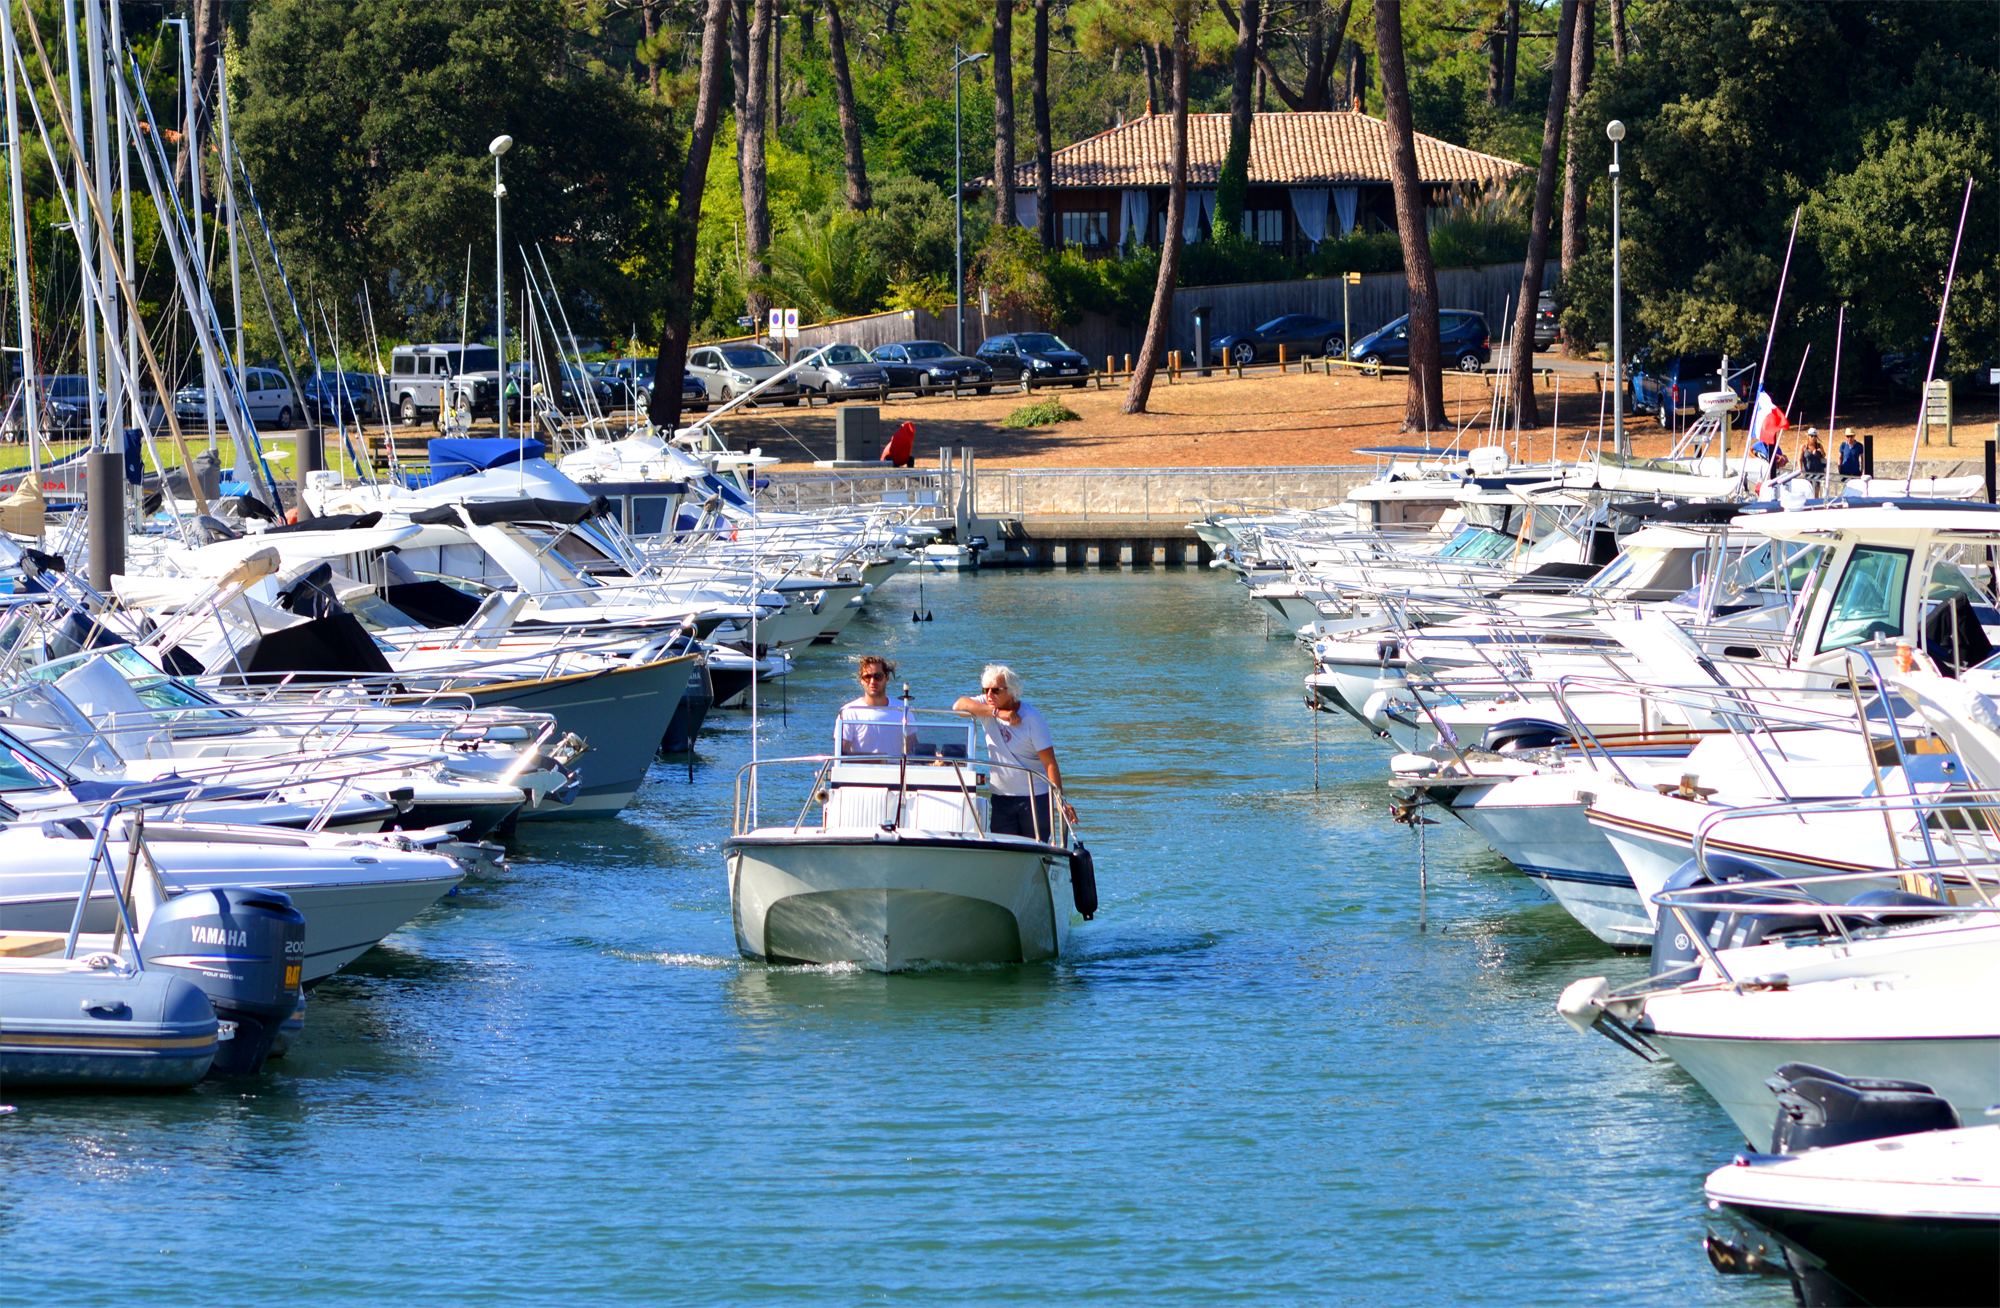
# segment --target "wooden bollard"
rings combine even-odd
[[[1179,351],[1169,351],[1169,374],[1170,380],[1178,380],[1179,372]]]
[[[1114,356],[1107,356],[1106,360],[1105,373],[1115,377],[1115,361]]]
[[[1123,356],[1124,362],[1123,372],[1129,377],[1132,372],[1132,357],[1129,353]]]
[[[1287,372],[1287,358],[1286,347],[1281,343],[1278,349],[1278,363],[1281,374]]]

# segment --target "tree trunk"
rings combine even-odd
[[[1012,0],[995,0],[992,52],[995,105],[995,151],[994,160],[996,209],[993,222],[1002,227],[1018,225],[1014,193],[1016,177],[1015,158],[1015,101],[1012,62]]]
[[[1049,0],[1034,0],[1034,17],[1031,95],[1035,137],[1037,217],[1039,238],[1045,250],[1054,250],[1056,245],[1056,228],[1052,189],[1052,139],[1048,86]]]
[[[1408,290],[1409,390],[1403,432],[1441,430],[1447,426],[1442,394],[1438,293],[1414,144],[1414,131],[1403,52],[1401,0],[1375,0],[1375,21],[1379,74],[1390,141],[1391,178]]]
[[[646,53],[645,63],[650,97],[657,100],[659,96],[659,68],[658,57],[653,45],[657,35],[657,0],[644,0],[641,10]]]
[[[744,147],[744,133],[747,121],[747,102],[749,82],[748,30],[750,21],[750,0],[732,0],[729,39],[733,108],[739,169]]]
[[[1324,108],[1318,90],[1324,86],[1321,75],[1328,61],[1323,18],[1324,4],[1315,4],[1310,11],[1307,22],[1307,40],[1301,89],[1301,99],[1306,112],[1316,112]]]
[[[772,73],[771,80],[771,106],[770,117],[771,131],[775,133],[781,129],[783,114],[783,88],[782,65],[783,37],[783,0],[774,0],[772,15],[772,31],[770,56]]]
[[[1569,103],[1569,91],[1579,0],[1563,0],[1558,27],[1530,238],[1517,311],[1511,352],[1510,397],[1523,427],[1541,427],[1533,370],[1534,324],[1546,262],[1564,122]]]
[[[769,78],[768,56],[775,0],[754,0],[753,18],[748,33],[748,62],[742,79],[747,85],[738,133],[740,148],[739,165],[745,220],[745,254],[744,273],[746,284],[766,275],[768,270],[762,258],[771,241],[766,154],[766,107]],[[762,293],[753,290],[746,293],[747,312],[757,321],[752,328],[760,332],[768,305]]]
[[[1625,0],[1610,0],[1610,6],[1614,62],[1621,64],[1626,61],[1628,54],[1628,37],[1626,25]]]
[[[671,280],[667,289],[662,334],[648,416],[653,425],[670,436],[678,426],[681,410],[681,386],[690,339],[690,325],[697,264],[699,216],[713,142],[721,117],[723,93],[721,81],[731,17],[731,0],[708,0],[703,32],[699,89],[676,210],[669,228]]]
[[[1247,207],[1248,169],[1252,133],[1254,80],[1257,72],[1255,54],[1259,38],[1260,0],[1242,0],[1237,30],[1230,104],[1230,139],[1217,183],[1217,206],[1215,220],[1217,228],[1234,234],[1243,231],[1243,215]]]
[[[1150,392],[1169,341],[1175,286],[1183,243],[1182,230],[1187,200],[1188,146],[1189,20],[1184,11],[1175,20],[1173,45],[1171,183],[1155,294],[1140,355],[1136,365],[1123,411],[1128,414],[1145,413]]]
[[[1139,47],[1147,81],[1147,102],[1146,111],[1148,115],[1158,112],[1158,107],[1162,102],[1159,95],[1158,71],[1154,48],[1150,42],[1140,42]]]
[[[1266,112],[1267,96],[1267,75],[1260,66],[1256,73],[1255,111],[1260,114]]]
[[[1485,102],[1488,107],[1497,107],[1502,103],[1505,75],[1505,35],[1504,18],[1487,33],[1484,48],[1487,57]]]
[[[186,132],[176,157],[175,179],[177,184],[184,180],[193,161],[202,158],[201,144],[209,139],[209,127],[214,115],[216,70],[224,26],[224,0],[194,0],[192,45],[194,86],[196,94],[195,122],[184,125]],[[207,179],[203,177],[200,182],[201,192],[206,192]]]
[[[827,22],[828,41],[835,86],[837,110],[844,147],[847,201],[850,210],[861,213],[873,205],[847,54],[843,19],[836,0],[824,0]]]
[[[1350,107],[1355,112],[1365,112],[1368,84],[1368,69],[1365,50],[1360,42],[1352,40],[1349,44],[1350,58],[1347,91]]]
[[[1594,69],[1594,36],[1595,0],[1582,0],[1578,8],[1571,69],[1571,81],[1566,136],[1564,195],[1560,262],[1563,276],[1567,278],[1576,259],[1583,253],[1586,239],[1585,219],[1589,179],[1583,175],[1579,144],[1584,129],[1581,122],[1581,103],[1588,92]],[[1566,342],[1564,351],[1574,357]]]
[[[1511,108],[1515,98],[1520,38],[1520,0],[1508,0],[1506,12],[1506,40],[1504,81],[1502,95],[1502,105]]]

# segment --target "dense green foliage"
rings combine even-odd
[[[1608,144],[1600,126],[1614,117],[1626,123],[1621,201],[1626,340],[1670,350],[1725,350],[1751,360],[1761,355],[1795,211],[1804,208],[1775,344],[1785,389],[1807,343],[1816,347],[1808,388],[1828,381],[1838,305],[1850,303],[1846,349],[1850,366],[1865,376],[1869,352],[1918,349],[1934,325],[1967,176],[1978,180],[1946,332],[1949,368],[1961,372],[2000,352],[2000,285],[1995,282],[1993,233],[2000,230],[2000,167],[1996,167],[1994,109],[2000,102],[1992,8],[1975,0],[1913,4],[1820,0],[1703,0],[1699,3],[1654,4],[1644,9],[1645,57],[1603,67],[1583,113],[1594,129],[1583,136],[1593,177],[1590,249],[1562,289],[1566,326],[1584,340],[1609,338]]]
[[[1025,429],[1052,426],[1062,422],[1079,420],[1081,416],[1058,399],[1051,398],[1015,410],[1007,415],[1002,425],[1010,428]]]
[[[1922,350],[1933,326],[1966,175],[1978,178],[1946,334],[1946,360],[1960,372],[2000,352],[2000,187],[1993,108],[2000,100],[1990,8],[1983,0],[1628,0],[1631,58],[1612,59],[1609,0],[1596,5],[1596,82],[1580,111],[1580,163],[1591,182],[1587,244],[1559,292],[1570,332],[1586,345],[1610,336],[1606,119],[1624,119],[1624,290],[1627,345],[1760,354],[1794,210],[1804,207],[1773,369],[1829,359],[1837,307],[1848,303],[1846,356],[1865,373],[1878,352]],[[516,137],[504,166],[511,316],[520,312],[520,248],[547,262],[571,328],[622,348],[656,333],[665,239],[698,77],[697,0],[651,0],[620,0],[265,0],[228,6],[229,87],[236,135],[308,315],[340,316],[348,343],[365,334],[364,306],[382,340],[491,331],[492,136]],[[700,217],[694,311],[697,336],[735,335],[753,290],[821,319],[887,308],[949,306],[955,278],[954,166],[976,179],[993,166],[994,99],[988,64],[966,68],[956,159],[951,48],[986,49],[993,26],[989,0],[853,0],[842,8],[874,207],[853,215],[844,206],[841,136],[825,18],[814,0],[784,0],[767,162],[773,238],[762,282],[750,284],[733,123],[724,112]],[[1411,91],[1418,130],[1527,163],[1538,153],[1556,0],[1526,0],[1511,99],[1494,94],[1489,42],[1502,0],[1405,0]],[[1134,247],[1107,261],[1048,251],[974,200],[963,213],[968,292],[1052,328],[1094,311],[1137,326],[1151,305],[1158,254]],[[1160,35],[1142,7],[1111,0],[1056,0],[1052,13],[1049,111],[1058,148],[1146,112]],[[71,367],[81,280],[48,163],[29,130],[26,155],[38,329],[52,366]],[[1192,285],[1401,269],[1394,233],[1357,233],[1294,259],[1227,235],[1185,249],[1178,281]],[[1468,196],[1430,231],[1441,267],[1519,259],[1529,234],[1520,195]],[[187,0],[125,0],[120,10],[160,125],[178,127],[178,37],[159,20],[188,10]],[[1312,22],[1335,10],[1320,0],[1269,0],[1263,41],[1277,78],[1302,87]],[[1211,4],[1194,29],[1193,111],[1227,111],[1235,30]],[[136,280],[165,355],[186,358],[165,258],[141,198]],[[1341,106],[1356,89],[1376,114],[1372,5],[1356,0],[1325,102]],[[1014,19],[1018,159],[1032,159],[1030,21]],[[275,353],[254,274],[277,272],[247,239],[242,293],[253,355]],[[60,0],[29,0],[60,64]],[[235,301],[226,259],[212,259],[219,306]],[[53,129],[62,80],[35,90]]]

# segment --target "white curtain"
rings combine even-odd
[[[1329,197],[1327,188],[1300,188],[1290,189],[1290,199],[1302,233],[1315,249],[1325,237]]]
[[[1038,225],[1037,195],[1035,191],[1015,191],[1015,211],[1017,224],[1024,228],[1035,229]]]
[[[1134,189],[1123,190],[1116,244],[1122,248],[1129,232],[1136,231],[1138,241],[1143,244],[1147,240],[1151,206],[1150,192]]]
[[[1192,243],[1199,237],[1201,221],[1212,218],[1216,204],[1216,193],[1212,190],[1189,190],[1187,194],[1187,200],[1183,221],[1183,231],[1184,243]]]
[[[1338,222],[1338,235],[1345,238],[1355,227],[1358,187],[1338,187],[1331,190],[1332,201]]]

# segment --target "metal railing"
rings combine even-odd
[[[892,761],[898,764],[898,781],[894,788],[897,804],[893,820],[881,825],[884,831],[902,830],[902,816],[910,810],[908,796],[911,790],[913,764],[919,783],[925,777],[937,777],[947,767],[974,823],[973,834],[987,840],[989,823],[981,820],[977,804],[977,789],[994,769],[1021,773],[1031,784],[1038,781],[1045,785],[1052,828],[1047,844],[1066,849],[1075,833],[1060,787],[1049,782],[1044,771],[989,759],[958,759],[909,754],[907,747],[901,755],[862,757],[850,754],[822,754],[753,761],[741,766],[736,775],[732,812],[732,833],[740,837],[756,829],[758,774],[765,768],[810,764],[816,769],[812,786],[791,828],[795,834],[804,828],[806,815],[815,801],[822,803],[821,830],[826,830],[826,808],[831,796],[830,776],[835,765],[876,766],[886,769]],[[1032,795],[1031,812],[1045,795]],[[916,789],[939,789],[918,785]]]

